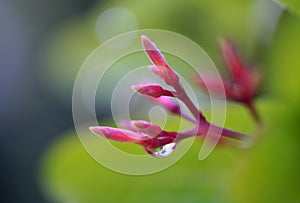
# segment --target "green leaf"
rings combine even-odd
[[[244,153],[242,149],[231,148],[231,146],[217,147],[213,153],[208,158],[203,161],[198,161],[198,155],[201,144],[198,139],[183,158],[166,170],[154,174],[142,176],[134,176],[119,174],[104,167],[91,157],[79,141],[75,132],[71,132],[64,135],[45,152],[41,163],[40,178],[44,191],[52,202],[78,202],[82,203],[99,202],[142,202],[150,203],[157,202],[173,202],[177,203],[186,202],[226,202],[227,194],[224,184],[230,176],[228,174],[233,170],[236,165],[237,161]],[[122,150],[132,148],[134,144],[123,144]]]
[[[232,179],[231,192],[233,199],[237,202],[251,203],[278,202],[300,202],[300,196],[299,191],[300,179],[298,174],[300,170],[299,157],[300,150],[299,145],[300,141],[299,132],[299,113],[300,109],[299,105],[300,91],[299,74],[300,60],[299,56],[300,48],[299,44],[300,28],[300,19],[286,12],[282,18],[273,42],[267,51],[265,68],[264,81],[267,86],[266,92],[273,101],[277,101],[279,105],[273,106],[269,106],[270,110],[268,114],[264,114],[265,128],[265,132],[252,150],[249,151],[249,156],[241,164],[242,166]],[[258,111],[261,113],[265,108]]]
[[[280,2],[284,5],[285,5],[288,10],[297,15],[300,16],[300,1],[298,0],[277,0]]]

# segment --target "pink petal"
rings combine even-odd
[[[151,60],[154,65],[161,67],[166,67],[167,65],[167,63],[164,57],[160,51],[153,42],[150,41],[146,36],[142,35],[141,38],[143,47],[150,60]]]
[[[147,148],[150,149],[155,149],[163,146],[170,143],[174,142],[174,141],[176,137],[177,133],[173,132],[168,132],[164,131],[162,135],[158,137],[155,137],[155,138],[143,141],[141,144],[142,145]]]
[[[173,69],[169,67],[164,57],[160,51],[153,42],[149,40],[146,36],[142,35],[141,37],[143,48],[151,62],[156,66],[156,68],[152,67],[149,69],[164,80],[166,84],[173,86],[179,82],[179,78],[177,74]]]
[[[152,136],[150,137],[154,137],[158,135],[162,132],[162,130],[158,125],[145,121],[131,121],[131,122],[139,131],[143,133]]]
[[[163,97],[165,96],[158,98],[152,98],[152,102],[153,101],[158,104],[162,106],[168,111],[173,114],[177,114],[180,115],[181,113],[180,107],[178,102],[175,100],[169,97]]]
[[[157,84],[149,84],[145,85],[133,85],[132,88],[141,94],[154,97],[157,98],[161,96],[175,96],[170,91],[163,89],[163,87]]]
[[[150,71],[151,71],[156,75],[163,79],[164,79],[164,77],[161,71],[161,69],[160,69],[156,66],[150,66],[148,67]]]
[[[229,96],[230,89],[230,85],[225,81],[213,75],[209,74],[201,74],[201,77],[199,76],[196,77],[196,82],[202,89],[206,91],[210,94],[221,97]]]
[[[220,45],[221,53],[225,63],[233,79],[234,80],[238,81],[240,80],[240,76],[243,74],[245,67],[241,59],[238,55],[233,44],[230,40],[224,40],[226,39],[222,40],[221,39]]]
[[[99,126],[94,126],[89,128],[94,134],[103,136],[107,138],[115,141],[124,142],[132,142],[137,143],[141,141],[142,140],[148,139],[150,138],[146,135],[141,133],[134,132],[129,130],[125,130],[116,128],[109,127],[103,126],[105,127]]]
[[[177,73],[171,68],[169,66],[163,67],[153,66],[149,66],[149,69],[155,74],[164,80],[164,81],[167,85],[174,86],[178,84],[179,82],[179,77]]]
[[[132,125],[131,121],[126,120],[122,120],[118,122],[119,126],[121,126],[121,127],[126,129],[129,130],[134,131],[132,132],[137,132],[137,130],[133,124]]]

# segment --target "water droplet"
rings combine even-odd
[[[176,143],[171,143],[167,144],[161,147],[155,149],[149,150],[147,150],[149,154],[150,154],[155,157],[162,158],[169,156],[174,150],[176,146]]]

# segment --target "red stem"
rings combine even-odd
[[[256,122],[259,124],[261,123],[261,120],[259,115],[254,105],[253,101],[250,101],[246,103],[246,106],[249,110]]]
[[[250,136],[248,135],[224,128],[217,126],[206,121],[204,121],[198,124],[200,125],[188,130],[178,133],[178,135],[177,140],[180,141],[181,140],[189,137],[200,136],[204,135],[205,136],[209,134],[207,133],[217,133],[222,135],[220,136],[222,136],[238,140],[245,140],[250,138]]]
[[[172,87],[174,88],[176,92],[175,91],[175,96],[183,102],[187,107],[196,119],[197,121],[206,120],[201,111],[197,109],[197,108],[188,96],[184,89],[180,83],[177,84]]]

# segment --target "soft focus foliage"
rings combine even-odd
[[[219,54],[217,49],[215,48],[218,37],[225,35],[234,38],[237,43],[247,40],[247,43],[240,43],[244,46],[251,48],[254,37],[249,28],[247,19],[251,12],[249,0],[244,1],[232,0],[231,3],[225,4],[215,0],[207,2],[203,1],[188,0],[184,2],[177,0],[163,0],[141,1],[137,0],[127,1],[114,0],[94,6],[88,14],[70,19],[62,22],[53,33],[51,33],[48,40],[44,44],[41,55],[41,79],[44,84],[46,90],[50,93],[56,95],[61,95],[57,99],[64,103],[70,101],[74,81],[77,73],[85,58],[102,42],[116,35],[130,31],[124,28],[118,31],[119,26],[125,24],[131,24],[130,20],[123,16],[124,12],[114,13],[113,17],[106,18],[100,29],[96,25],[99,20],[101,21],[100,14],[112,8],[121,8],[133,15],[138,24],[132,29],[147,29],[151,28],[167,30],[177,32],[190,38],[201,45],[210,56],[218,62]],[[101,35],[97,34],[99,29],[103,30],[107,33]],[[235,12],[227,12],[227,10],[233,11]]]
[[[179,202],[186,201],[197,202],[201,201],[208,202],[228,202],[228,203],[245,201],[244,197],[248,198],[250,203],[254,191],[256,191],[257,184],[273,185],[273,189],[282,187],[273,183],[273,179],[266,179],[264,174],[268,174],[272,169],[272,176],[277,177],[277,182],[285,182],[285,175],[281,178],[280,173],[288,169],[297,170],[297,165],[289,165],[290,169],[286,168],[287,166],[277,163],[277,159],[283,161],[285,154],[290,155],[291,150],[280,152],[273,144],[280,145],[281,140],[280,133],[273,134],[273,130],[259,141],[259,147],[249,151],[228,146],[219,146],[205,161],[200,161],[195,158],[198,154],[202,141],[201,139],[197,140],[187,154],[178,162],[168,169],[159,173],[147,176],[131,176],[119,174],[102,167],[88,154],[80,143],[75,133],[68,133],[47,152],[47,156],[44,160],[42,177],[45,182],[45,190],[55,202],[66,202],[70,201],[83,202],[140,202],[142,198],[144,202],[150,202],[163,200],[169,202]],[[232,105],[229,107],[230,115],[230,121],[227,125],[247,131],[253,130],[253,124],[251,118],[247,119],[242,123],[238,123],[240,119],[241,113],[245,115],[247,114],[244,109],[238,106]],[[269,101],[260,101],[258,107],[264,119],[274,111],[274,109],[280,106]],[[114,142],[112,143],[123,150],[133,153],[146,154],[139,148],[135,148],[131,145],[123,146],[125,145]],[[269,119],[268,128],[272,128],[275,132],[280,126],[276,123],[272,124],[273,121],[278,120],[279,116],[273,116]],[[268,198],[268,195],[272,196],[272,193],[264,194],[269,191],[268,187],[261,187],[263,195],[255,198]],[[269,157],[269,155],[262,155],[264,148],[262,145],[267,145],[268,154],[276,154],[276,157]],[[284,190],[281,195],[289,196],[291,194],[289,190]],[[282,167],[275,171],[270,167],[275,167],[277,165]],[[285,164],[290,162],[285,158]],[[278,137],[275,139],[269,139],[274,136]],[[260,179],[255,177],[263,175]],[[253,187],[252,192],[247,191]],[[264,167],[266,163],[268,163],[268,167]],[[287,146],[290,141],[285,142],[286,142]]]
[[[90,29],[94,25],[99,12],[111,7],[124,7],[133,12],[138,21],[138,28],[159,28],[174,31],[187,36],[201,45],[215,61],[218,66],[221,64],[216,42],[219,36],[229,36],[234,39],[247,57],[260,62],[258,67],[263,73],[263,88],[259,94],[257,105],[264,127],[259,133],[258,140],[251,149],[245,150],[239,149],[229,146],[219,146],[205,161],[200,161],[195,158],[199,152],[201,141],[195,143],[189,152],[178,162],[167,170],[153,175],[136,177],[123,175],[111,171],[101,166],[86,152],[73,131],[62,135],[45,153],[41,163],[41,171],[40,176],[45,193],[55,202],[78,202],[82,203],[99,202],[213,202],[231,203],[300,202],[299,186],[300,182],[299,174],[300,168],[300,138],[298,130],[300,117],[300,84],[298,76],[300,72],[300,18],[293,13],[299,13],[298,1],[284,1],[293,12],[284,12],[273,36],[255,36],[255,32],[249,22],[256,13],[252,11],[255,3],[259,2],[237,0],[222,2],[216,0],[206,1],[191,1],[167,0],[166,1],[113,1],[95,8],[83,21],[78,19],[71,22],[65,21],[45,46],[44,56],[45,72],[50,82],[55,78],[56,84],[44,84],[51,86],[58,85],[50,91],[58,91],[64,96],[70,96],[70,91],[76,72],[79,68],[82,59],[100,43]],[[255,134],[255,125],[247,110],[236,104],[229,104],[227,118],[225,127]],[[140,154],[142,150],[129,145],[124,147],[116,143],[112,143],[120,148]],[[268,10],[263,12],[268,15]]]
[[[299,16],[300,14],[300,1],[296,0],[279,0],[279,2],[282,2],[287,8],[288,9],[293,13]]]

